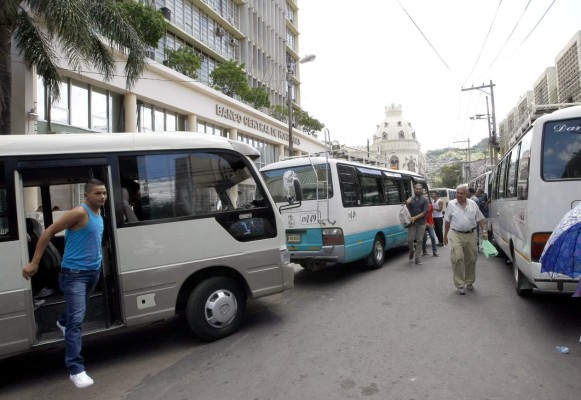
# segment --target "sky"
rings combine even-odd
[[[316,55],[316,60],[301,65],[301,107],[329,129],[331,139],[350,146],[365,145],[385,118],[385,105],[402,104],[403,117],[412,124],[423,151],[449,147],[466,147],[469,138],[471,146],[488,137],[487,120],[470,120],[471,115],[486,114],[486,93],[479,90],[460,90],[493,82],[497,127],[548,67],[555,66],[555,58],[581,28],[581,0],[361,0],[357,2],[341,0],[298,0],[299,56]]]

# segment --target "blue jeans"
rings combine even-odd
[[[60,289],[64,293],[66,305],[66,310],[58,320],[61,325],[66,327],[65,336],[65,363],[71,375],[77,374],[84,371],[84,360],[81,354],[82,341],[81,334],[82,326],[89,298],[93,292],[98,282],[101,270],[91,271],[72,270],[63,268],[59,278]]]
[[[426,248],[427,240],[427,236],[429,235],[431,242],[433,254],[437,254],[436,243],[435,231],[434,226],[426,225],[426,233],[423,238],[422,247],[423,252],[425,253],[427,252]]]

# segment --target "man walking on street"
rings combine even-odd
[[[420,259],[421,253],[420,247],[425,233],[426,223],[426,217],[428,210],[428,201],[423,194],[423,188],[421,184],[416,184],[414,187],[414,196],[407,199],[406,204],[410,212],[411,218],[410,225],[408,228],[408,246],[410,251],[409,260],[415,259],[415,264],[422,264]],[[416,242],[417,246],[413,243]]]
[[[65,229],[65,244],[64,255],[62,259],[62,268],[59,279],[60,288],[65,295],[66,312],[57,320],[56,324],[65,337],[65,362],[70,374],[70,379],[77,388],[85,388],[93,384],[93,380],[86,374],[81,349],[82,344],[81,331],[88,301],[99,280],[102,259],[101,248],[104,226],[100,211],[107,198],[107,191],[104,183],[96,179],[92,179],[85,184],[85,203],[66,213],[43,232],[39,239],[31,262],[25,266],[22,273],[24,278],[28,280],[37,272],[39,263],[45,250],[53,236]]]
[[[437,190],[432,193],[432,201],[434,225],[436,236],[438,240],[437,246],[444,246],[443,241],[443,200],[440,199]]]
[[[445,222],[444,244],[449,245],[448,235],[450,232],[451,254],[451,259],[453,270],[453,280],[459,295],[465,295],[465,289],[472,291],[475,278],[475,266],[478,254],[477,247],[477,237],[476,228],[479,223],[482,230],[484,239],[487,239],[487,232],[484,225],[484,218],[477,205],[473,200],[467,199],[467,194],[468,190],[466,185],[459,185],[456,190],[456,198],[449,203],[446,211]]]

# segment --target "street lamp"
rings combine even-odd
[[[288,109],[289,137],[289,157],[292,157],[293,153],[293,125],[292,121],[293,117],[292,96],[292,92],[293,70],[296,63],[289,61],[287,68],[287,87]],[[314,55],[308,55],[299,60],[299,63],[306,63],[315,60],[316,56]]]

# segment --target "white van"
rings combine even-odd
[[[57,283],[64,243],[64,236],[54,237],[43,257],[38,272],[29,282],[22,277],[22,267],[29,262],[41,232],[65,211],[78,206],[83,198],[84,182],[94,177],[106,183],[109,198],[102,210],[105,226],[102,273],[96,292],[90,299],[82,333],[90,334],[167,319],[179,313],[184,313],[193,332],[202,339],[215,340],[236,332],[243,320],[247,298],[257,298],[293,288],[294,272],[285,243],[285,230],[281,218],[253,162],[259,155],[258,151],[243,143],[204,134],[182,133],[149,134],[89,134],[13,135],[0,137],[0,352],[0,356],[22,352],[38,346],[62,342],[63,338],[55,323],[65,306],[64,297]]]

